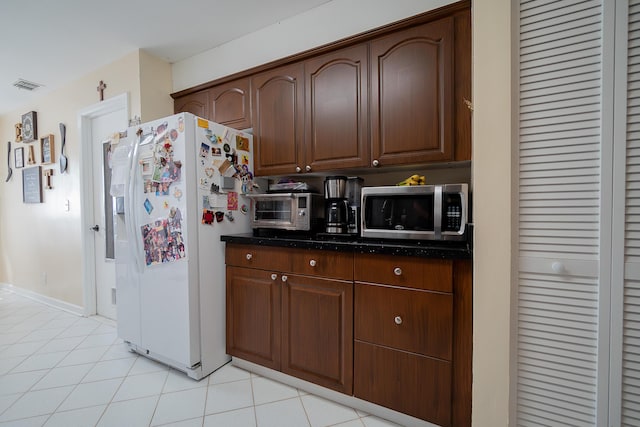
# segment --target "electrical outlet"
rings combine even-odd
[[[116,305],[116,288],[111,288],[111,301],[112,305]]]
[[[67,198],[64,205],[65,211],[69,212],[70,210],[70,202]]]

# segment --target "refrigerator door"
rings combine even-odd
[[[226,354],[225,327],[225,275],[224,244],[220,239],[220,235],[246,233],[251,231],[248,212],[249,202],[243,193],[251,190],[253,165],[252,135],[198,118],[196,118],[196,134],[197,160],[196,164],[198,205],[201,216],[198,227],[198,242],[201,259],[199,265],[200,287],[200,303],[202,342],[202,365],[203,373],[209,373],[228,361],[230,357]]]
[[[127,268],[120,268],[118,288],[119,335],[142,352],[184,370],[200,363],[200,343],[198,289],[198,258],[197,229],[194,222],[196,206],[193,159],[195,158],[193,116],[179,114],[128,129],[128,135],[136,135],[142,129],[131,148],[132,164],[125,201],[126,241],[119,244],[117,258]]]

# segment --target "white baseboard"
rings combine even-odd
[[[31,299],[52,307],[63,310],[75,315],[84,316],[84,309],[83,307],[72,304],[50,297],[25,289],[10,284],[0,283],[0,289],[9,291],[21,296]]]

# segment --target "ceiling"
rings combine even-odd
[[[179,61],[316,7],[331,0],[110,0],[106,1],[88,0],[0,0],[0,56],[2,63],[0,70],[0,115],[36,100],[50,91],[73,81],[140,48],[171,63]],[[12,86],[19,78],[43,85],[32,92]]]

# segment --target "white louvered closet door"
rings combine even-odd
[[[640,426],[640,0],[520,0],[519,77],[519,251],[517,305],[515,399],[514,423],[519,426]]]
[[[600,426],[598,409],[603,380],[601,347],[604,325],[601,320],[600,243],[603,220],[601,212],[602,184],[601,166],[603,99],[603,1],[551,0],[520,0],[519,39],[519,264],[518,269],[515,390],[516,396],[514,416],[516,426]]]
[[[622,334],[621,393],[620,415],[621,425],[628,426],[640,426],[640,0],[630,0],[628,7],[627,55],[626,120],[626,143],[624,171],[625,186],[624,255],[624,286],[622,294]]]

